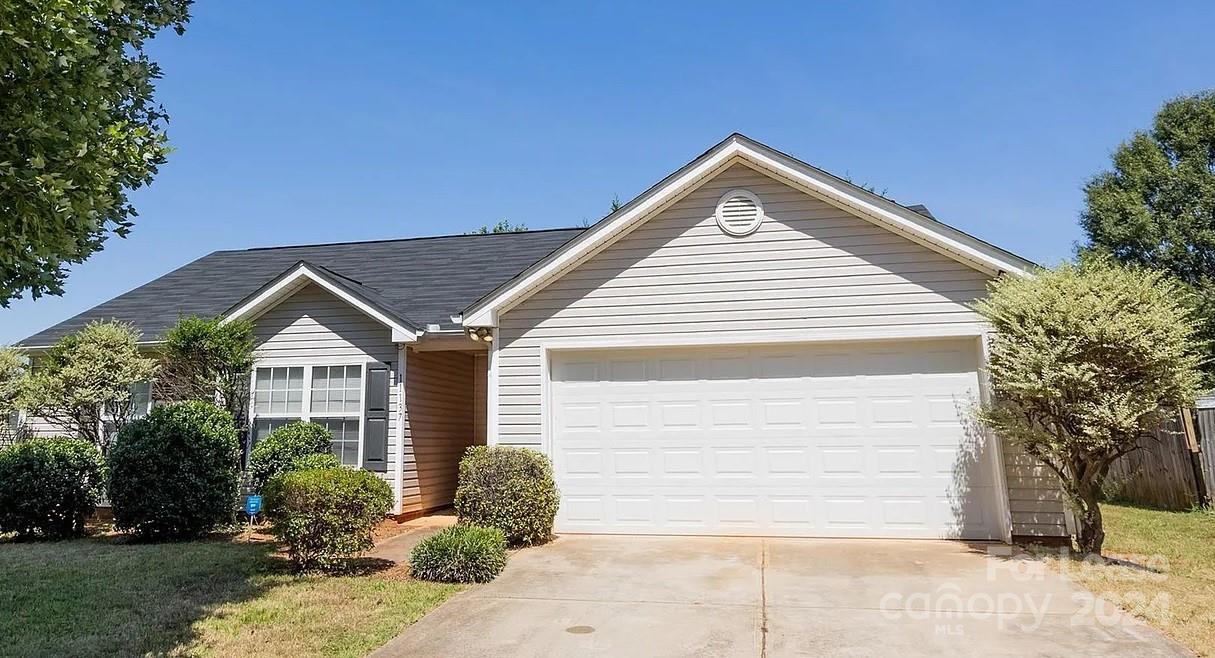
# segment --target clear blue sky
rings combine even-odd
[[[70,276],[65,297],[22,300],[0,312],[0,343],[15,341],[217,249],[459,233],[504,218],[536,228],[576,225],[603,216],[615,194],[625,201],[735,130],[906,203],[924,203],[948,223],[1039,262],[1054,263],[1072,254],[1084,181],[1108,164],[1109,153],[1170,97],[1215,86],[1215,3],[1015,3],[978,9],[970,3],[792,3],[783,9],[747,3],[602,3],[584,10],[561,3],[522,9],[443,3],[242,2],[199,1],[185,36],[163,34],[150,49],[165,71],[157,96],[171,114],[170,139],[177,150],[152,186],[133,195],[141,215],[129,239],[116,239]]]

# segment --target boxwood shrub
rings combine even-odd
[[[103,481],[103,463],[99,450],[90,442],[73,438],[55,437],[26,440],[0,450],[0,532],[14,532],[24,538],[37,536],[56,539],[82,535],[86,517],[93,512],[100,497]]]
[[[372,529],[391,510],[392,492],[387,482],[367,471],[338,467],[289,471],[277,475],[266,484],[264,492],[266,513],[272,522],[272,533],[287,546],[290,557],[297,569],[304,572],[331,570],[340,566],[346,558],[372,547]]]
[[[251,450],[247,472],[251,484],[256,491],[261,491],[267,482],[274,476],[292,469],[294,460],[312,455],[331,454],[331,444],[332,436],[328,429],[319,424],[298,422],[286,425],[275,430],[257,442]]]
[[[338,457],[328,452],[305,455],[292,460],[289,470],[293,471],[298,470],[311,470],[318,469],[337,468],[342,466]]]
[[[459,478],[454,504],[461,522],[501,529],[510,545],[528,545],[547,542],[550,538],[559,502],[559,495],[549,459],[541,453],[525,448],[505,446],[473,446],[468,449],[459,466]]]
[[[239,484],[240,445],[231,414],[205,402],[193,401],[155,407],[149,415],[124,426],[109,453],[109,490],[116,528],[134,532],[146,539],[173,539],[197,536],[233,519]]]
[[[500,529],[467,524],[458,524],[444,529],[420,542],[410,553],[410,566],[412,575],[419,579],[443,582],[482,583],[491,581],[502,571],[506,563],[506,537]]]

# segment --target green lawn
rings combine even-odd
[[[1104,556],[1122,561],[1098,566],[1072,561],[1056,563],[1071,577],[1099,595],[1120,605],[1125,609],[1158,628],[1203,656],[1215,655],[1215,512],[1172,512],[1113,504],[1102,504],[1106,534]]]
[[[284,560],[271,554],[270,544],[220,540],[148,545],[122,545],[106,538],[63,542],[0,543],[0,656],[54,655],[59,656],[167,655],[202,656],[360,656],[385,642],[457,591],[460,587],[411,580],[397,568],[370,567],[360,575],[301,577],[289,574]]]

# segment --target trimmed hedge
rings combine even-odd
[[[311,454],[296,458],[292,461],[288,470],[292,471],[337,468],[341,467],[342,465],[338,457],[329,452],[323,453]]]
[[[369,472],[338,467],[332,468],[289,471],[272,478],[265,487],[265,504],[274,535],[287,545],[290,557],[299,571],[331,570],[341,565],[345,558],[372,547],[372,529],[390,511],[392,504],[392,492],[387,482]]]
[[[109,490],[116,528],[134,532],[146,539],[171,539],[195,537],[233,520],[239,485],[240,444],[231,414],[205,402],[193,401],[155,407],[150,414],[123,427],[109,454]]]
[[[54,437],[27,440],[0,450],[0,532],[14,532],[24,538],[39,536],[56,539],[83,535],[86,517],[93,512],[100,497],[103,480],[103,464],[100,452],[91,442],[65,437]]]
[[[331,446],[332,436],[328,429],[319,424],[298,422],[286,425],[275,430],[254,445],[250,454],[247,473],[254,490],[261,491],[269,480],[279,474],[292,469],[293,462],[299,458],[320,454],[331,454]]]
[[[500,529],[466,524],[459,524],[444,529],[420,542],[410,553],[410,566],[412,575],[419,579],[442,582],[471,583],[482,583],[491,581],[502,571],[506,563],[506,537]]]
[[[473,446],[468,449],[459,466],[459,479],[454,505],[461,522],[497,528],[503,532],[509,545],[529,545],[547,542],[552,536],[552,530],[559,503],[559,494],[548,457],[527,448],[504,446]]]

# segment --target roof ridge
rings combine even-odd
[[[281,249],[369,244],[418,241],[451,238],[481,238],[495,236],[521,235],[531,233],[544,233],[566,231],[583,231],[587,227],[559,227],[506,233],[484,233],[451,234],[428,236],[420,236],[405,238],[395,238],[368,240],[287,245],[259,247],[252,247],[244,249],[222,250],[211,253],[241,253],[253,251],[265,251]]]

